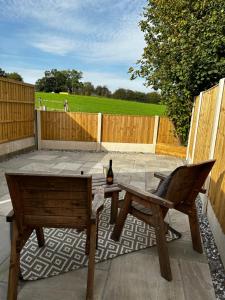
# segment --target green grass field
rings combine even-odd
[[[63,105],[65,100],[67,100],[69,105],[69,111],[74,112],[90,112],[97,113],[99,112],[113,114],[138,115],[164,115],[166,107],[164,105],[150,104],[141,103],[115,99],[109,98],[90,96],[72,95],[68,95],[49,93],[36,92],[35,96],[36,98],[36,107],[39,107],[39,103],[38,98],[41,97],[42,99],[42,105],[46,106],[48,110],[59,110],[63,111]]]

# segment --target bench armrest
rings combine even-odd
[[[126,184],[119,183],[118,186],[122,189],[130,193],[131,194],[148,201],[153,203],[154,204],[160,205],[168,208],[172,208],[174,207],[174,203],[163,198],[159,197],[156,195],[140,189],[134,186]]]
[[[94,198],[92,202],[92,213],[91,218],[92,220],[96,219],[96,216],[99,210],[103,207],[105,200],[104,194],[104,190],[105,189],[101,188],[95,191],[97,192],[94,194]]]
[[[157,179],[163,180],[167,178],[165,177],[169,176],[159,172],[154,172],[154,177],[159,178]]]

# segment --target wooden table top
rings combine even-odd
[[[106,178],[104,176],[98,177],[93,177],[92,180],[92,193],[93,191],[93,194],[97,187],[102,186],[104,189],[105,194],[108,193],[116,192],[120,192],[121,190],[122,189],[118,187],[118,183],[114,178],[114,180],[113,184],[110,185],[106,184]]]

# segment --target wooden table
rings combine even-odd
[[[113,181],[115,182],[111,185],[106,184],[106,178],[102,176],[97,176],[99,177],[93,177],[92,180],[92,193],[94,194],[97,187],[102,186],[104,189],[104,194],[105,198],[111,198],[111,209],[110,220],[110,224],[115,224],[117,216],[118,211],[119,193],[120,191],[121,193],[121,189],[119,188],[116,180]]]

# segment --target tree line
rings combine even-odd
[[[0,68],[0,77],[3,77],[19,81],[23,82],[23,79],[21,75],[16,72],[8,73],[4,71],[4,70]]]
[[[63,92],[67,92],[72,94],[76,94],[90,96],[96,96],[112,98],[121,99],[130,101],[134,101],[146,103],[158,103],[161,101],[161,97],[159,93],[153,92],[145,93],[128,89],[120,88],[113,92],[110,91],[107,86],[96,85],[96,87],[90,82],[82,82],[82,72],[73,69],[71,70],[61,70],[53,69],[49,71],[45,71],[44,76],[35,83],[36,91],[45,92],[52,92],[56,93]]]
[[[161,95],[156,92],[152,92],[146,93],[138,91],[134,91],[129,89],[120,88],[113,92],[112,92],[105,86],[97,85],[96,87],[90,82],[82,82],[82,72],[73,69],[71,70],[61,70],[54,69],[50,70],[46,70],[43,77],[37,80],[35,84],[35,90],[41,92],[55,92],[53,93],[67,92],[71,94],[76,94],[90,96],[96,96],[133,101],[145,103],[153,103],[157,104],[161,102]],[[23,82],[23,79],[21,75],[15,72],[11,73],[7,73],[0,68],[0,76],[11,79],[17,80]]]

